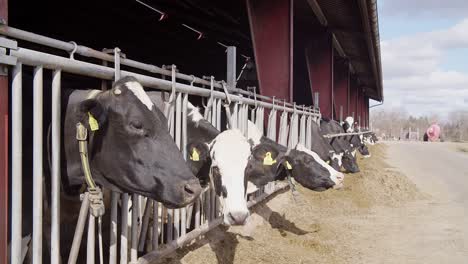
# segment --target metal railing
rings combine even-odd
[[[194,84],[208,85],[225,88],[223,83],[214,82],[175,72],[174,66],[170,71],[148,64],[138,62],[121,57],[118,49],[115,49],[114,56],[72,43],[65,42],[5,26],[0,26],[0,34],[15,39],[19,39],[70,52],[70,57],[65,57],[10,45],[12,41],[8,39],[8,55],[0,56],[0,63],[12,66],[12,190],[11,188],[12,202],[11,263],[22,263],[22,199],[23,171],[22,134],[23,116],[22,91],[23,87],[22,78],[23,67],[34,67],[33,142],[33,202],[33,263],[41,263],[43,247],[43,211],[42,204],[43,194],[42,149],[44,144],[42,131],[43,125],[43,69],[53,70],[52,78],[51,173],[51,243],[50,249],[51,263],[61,263],[60,248],[60,194],[61,122],[60,112],[62,72],[70,73],[105,80],[115,80],[127,76],[135,76],[145,87],[173,93],[175,97],[165,114],[168,120],[170,132],[183,155],[187,158],[185,147],[187,143],[187,107],[189,95],[207,97],[211,102],[205,110],[205,118],[221,131],[222,104],[230,101],[233,105],[233,110],[229,117],[232,127],[240,129],[246,136],[250,111],[250,118],[262,132],[264,127],[265,109],[271,109],[268,118],[266,136],[278,143],[292,147],[299,142],[311,148],[311,123],[320,121],[320,114],[316,109],[301,107],[285,102],[279,103],[273,98],[258,96],[252,99],[242,95],[255,95],[235,88],[221,91],[205,89]],[[99,251],[101,260],[104,253],[109,259],[109,263],[117,263],[117,256],[120,255],[120,263],[149,263],[168,254],[222,223],[222,216],[219,210],[219,203],[213,189],[208,187],[195,203],[180,209],[167,209],[163,204],[138,195],[112,193],[110,210],[111,220],[108,252]],[[75,232],[68,263],[75,263],[77,259],[87,216],[88,217],[87,244],[87,263],[95,263],[95,219],[89,212],[89,193],[84,193]],[[249,197],[248,206],[252,206],[275,192],[288,186],[284,183],[270,183]],[[171,76],[172,80],[121,70],[120,65],[124,65],[154,73]],[[74,53],[114,63],[114,68],[94,63],[77,60]],[[98,218],[98,243],[102,246],[101,221]],[[117,207],[120,200],[122,211],[119,219]],[[278,136],[277,114],[281,113]],[[131,202],[131,217],[127,214]],[[190,226],[190,221],[194,217],[194,226]],[[121,226],[119,234],[117,228],[119,221]],[[180,80],[191,82],[184,85]],[[139,256],[138,252],[144,252],[144,256]],[[120,244],[120,254],[116,253]],[[127,232],[130,224],[130,236]]]

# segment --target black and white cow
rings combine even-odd
[[[119,192],[126,192],[140,194],[163,203],[168,207],[182,207],[194,201],[201,191],[201,187],[197,179],[188,167],[168,131],[166,120],[160,110],[156,108],[138,81],[132,77],[125,77],[116,82],[111,90],[103,91],[76,90],[71,93],[64,104],[65,108],[63,138],[66,181],[68,185],[81,185],[84,181],[76,135],[76,125],[79,121],[86,126],[89,132],[89,160],[92,174],[96,182],[108,189]],[[96,120],[98,129],[90,128],[90,120],[91,116]]]
[[[359,172],[359,168],[355,157],[352,153],[352,148],[348,140],[342,137],[337,137],[333,138],[329,138],[328,141],[335,151],[337,153],[342,154],[342,165],[346,172],[355,173]],[[327,119],[322,119],[320,127],[323,135],[328,134],[333,134],[344,133],[343,127],[336,121]]]
[[[318,124],[313,121],[311,125],[312,141],[311,150],[318,154],[320,158],[331,165],[335,170],[339,171],[342,165],[342,158],[344,153],[337,153],[326,139],[323,137],[322,132]]]
[[[228,225],[243,224],[249,215],[245,196],[248,184],[252,185],[261,186],[276,179],[276,168],[280,163],[265,166],[263,162],[268,152],[272,159],[277,159],[278,151],[273,144],[262,144],[255,145],[249,140],[237,129],[231,129],[220,132],[210,123],[204,119],[198,108],[188,102],[187,111],[187,136],[188,140],[187,149],[189,156],[188,162],[193,172],[200,180],[201,184],[207,184],[210,180],[210,173],[214,183],[216,193],[223,198],[223,207],[224,223]],[[148,92],[151,99],[161,110],[165,107],[164,93],[158,92]]]
[[[277,180],[282,180],[287,176],[286,173],[291,173],[291,176],[300,184],[309,189],[316,191],[323,191],[332,188],[341,188],[344,177],[343,174],[335,170],[316,153],[312,150],[307,149],[301,144],[297,144],[295,148],[289,151],[286,147],[281,145],[266,137],[259,131],[254,123],[248,120],[248,138],[254,142],[254,144],[270,144],[280,151],[279,152],[278,156],[280,160],[288,161],[291,166],[291,170],[288,170],[286,166],[282,163],[285,166],[278,167],[278,171],[276,173],[278,176]],[[331,156],[326,156],[328,160]]]

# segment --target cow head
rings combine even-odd
[[[347,150],[343,153],[342,163],[343,167],[344,168],[346,172],[352,173],[356,173],[360,171],[355,157],[355,150],[351,151],[351,152]]]
[[[224,223],[228,225],[238,225],[243,224],[249,215],[249,211],[247,207],[245,196],[246,183],[244,174],[251,154],[251,145],[238,129],[222,131],[210,144],[210,155],[212,160],[211,169],[212,176],[215,183],[215,187],[216,193],[224,198],[223,207]]]
[[[295,180],[306,188],[316,191],[324,191],[330,188],[341,188],[344,177],[342,173],[337,171],[320,158],[316,153],[308,149],[299,143],[295,149],[290,150],[287,154],[285,158],[290,164],[292,169],[291,170],[292,175]]]
[[[192,202],[202,192],[198,181],[188,168],[181,154],[170,135],[163,114],[153,104],[138,81],[132,77],[125,77],[116,82],[112,89],[103,93],[92,99],[88,99],[80,103],[76,112],[78,120],[87,126],[89,131],[93,131],[89,157],[93,175],[97,176],[97,181],[104,185],[108,184],[119,191],[141,194],[161,202],[170,207],[182,207]],[[92,128],[89,121],[92,116],[95,120],[95,124],[99,129]]]
[[[248,185],[247,193],[251,193],[256,190],[256,187],[260,187],[265,185],[270,182],[275,181],[279,172],[282,163],[282,159],[284,155],[279,152],[277,145],[266,143],[262,143],[253,147],[248,163],[245,169],[245,179]]]
[[[342,164],[343,153],[338,154],[333,151],[330,154],[330,166],[337,171],[340,171]]]
[[[354,128],[353,124],[354,122],[354,118],[351,116],[349,116],[345,118],[345,120],[342,125],[343,128],[346,133],[350,133],[353,132]]]

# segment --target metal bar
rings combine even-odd
[[[60,151],[61,137],[60,139],[61,116],[61,70],[54,70],[52,78],[52,123],[51,127],[52,141],[52,168],[51,179],[51,212],[52,216],[51,223],[51,264],[57,264],[61,263],[60,252],[60,179],[60,159],[61,155]]]
[[[186,94],[183,94],[182,103],[182,141],[181,143],[183,156],[186,161],[187,159],[187,147],[186,147],[188,143],[187,140],[187,118],[188,94],[184,93]],[[187,216],[187,212],[186,208],[182,208],[181,211],[181,236],[183,236],[186,234]],[[190,212],[190,216],[191,218],[191,214]]]
[[[145,245],[147,237],[148,230],[152,207],[152,202],[148,199],[147,199],[142,220],[142,224],[138,245],[138,251],[143,252],[145,248]]]
[[[154,263],[155,260],[160,259],[166,256],[171,253],[178,248],[183,246],[192,241],[201,235],[206,233],[221,224],[223,220],[222,218],[217,218],[219,219],[212,221],[214,222],[207,223],[196,229],[192,231],[185,236],[182,237],[167,244],[162,250],[158,251],[153,251],[146,255],[139,258],[138,263],[141,264],[147,264]]]
[[[200,217],[201,213],[200,215],[201,208],[200,204],[201,198],[197,199],[196,199],[195,203],[194,207],[195,205],[195,229],[198,229],[200,225]],[[200,198],[202,196],[201,194]]]
[[[33,234],[32,241],[33,263],[38,264],[42,263],[42,244],[43,232],[42,228],[43,208],[43,139],[43,70],[42,66],[39,66],[34,69],[33,92],[34,92],[33,99],[33,176]]]
[[[13,38],[22,40],[70,52],[75,48],[74,44],[67,42],[58,40],[37,34],[18,29],[0,24],[0,34]],[[119,64],[138,69],[143,70],[151,73],[160,74],[168,76],[171,76],[171,71],[159,67],[154,65],[143,63],[122,57]],[[114,62],[115,60],[114,56],[82,45],[77,45],[76,54],[86,57],[96,58],[103,61]],[[188,81],[203,85],[209,86],[210,82],[201,78],[190,75],[179,73],[176,74],[177,79]],[[230,87],[229,93],[234,93],[253,96],[252,93],[238,88],[234,88]],[[257,95],[258,99],[267,100],[271,100],[273,99],[267,96]],[[215,83],[213,88],[223,89],[222,85],[219,83]],[[287,106],[291,106],[294,104],[286,103]]]
[[[138,228],[139,208],[139,195],[135,194],[132,194],[132,214],[131,235],[131,262],[133,263],[137,261],[138,255],[138,250],[137,252],[138,244]]]
[[[152,249],[153,251],[157,250],[158,246],[159,234],[159,225],[158,227],[159,219],[159,205],[157,201],[153,201],[153,226],[152,245]]]
[[[19,48],[18,50],[10,50],[11,55],[17,57],[20,62],[29,65],[44,65],[44,68],[52,69],[60,68],[67,72],[103,79],[111,80],[114,76],[114,69],[100,65],[79,61],[27,49],[23,48]],[[170,81],[126,71],[121,71],[121,77],[134,76],[141,82],[143,86],[168,91],[172,91],[172,82]],[[194,86],[178,83],[176,83],[176,92],[188,93],[194,95],[207,97],[211,94],[210,90]],[[254,106],[255,102],[254,100],[232,94],[229,95],[231,101],[236,102],[242,101],[242,103]],[[213,97],[225,100],[226,96],[224,92],[217,91],[213,91]],[[270,109],[271,109],[273,104],[257,100],[256,105]],[[275,105],[276,109],[288,112],[293,112],[293,109],[283,106]],[[297,114],[309,114],[308,112],[301,110],[297,110]],[[317,117],[320,113],[311,113]]]
[[[75,264],[79,253],[83,233],[88,214],[89,208],[89,194],[90,193],[86,192],[83,194],[83,198],[82,203],[80,209],[78,220],[76,226],[72,244],[68,260],[68,264]]]
[[[120,264],[127,264],[128,258],[128,249],[127,251],[128,245],[128,200],[129,196],[127,193],[123,193],[121,199],[121,231],[120,260]]]
[[[235,88],[236,86],[236,80],[237,76],[236,69],[237,71],[236,64],[236,58],[237,60],[236,51],[236,47],[234,46],[228,46],[227,49],[227,73],[226,77],[228,88]]]
[[[167,209],[167,236],[166,243],[169,242],[173,240],[173,226],[174,214],[174,210],[172,209]]]
[[[331,134],[323,135],[324,138],[328,138],[341,137],[345,136],[360,135],[371,133],[374,133],[371,131],[366,131],[362,132],[346,133]]]
[[[11,212],[11,251],[10,256],[12,264],[18,264],[22,263],[22,244],[21,246],[22,238],[22,157],[23,153],[22,152],[22,64],[18,63],[13,69],[12,92],[12,171],[12,184],[11,195],[12,199],[11,208],[15,208]]]
[[[87,264],[94,264],[95,262],[95,217],[89,213],[88,222],[88,227],[87,246]]]
[[[111,197],[111,209],[110,238],[109,259],[109,264],[116,264],[117,262],[117,239],[118,239],[117,235],[118,215],[118,201],[120,197],[119,193],[113,191]]]

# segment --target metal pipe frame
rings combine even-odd
[[[33,234],[32,241],[33,263],[38,264],[42,264],[42,246],[43,232],[42,228],[43,210],[43,133],[43,66],[39,66],[34,69],[33,88],[33,147]]]
[[[11,38],[18,39],[65,51],[70,53],[75,49],[75,45],[72,43],[59,40],[33,33],[5,25],[0,25],[0,34]],[[171,76],[172,72],[157,66],[125,58],[120,58],[120,65],[123,65],[137,69],[143,70],[151,73],[164,75],[167,76]],[[81,45],[77,45],[75,53],[85,57],[93,58],[109,62],[115,62],[115,56]],[[182,80],[208,86],[210,85],[210,81],[191,75],[180,73],[176,73],[176,78]],[[249,96],[254,96],[254,93],[233,87],[228,88],[229,93],[236,93]],[[272,98],[267,96],[255,95],[260,99],[268,101],[272,101]],[[223,88],[221,83],[215,82],[213,87],[222,90]],[[287,106],[293,106],[293,103],[286,103]],[[318,109],[313,111],[318,112]]]
[[[60,163],[61,156],[60,149],[61,139],[60,137],[61,125],[61,71],[57,69],[53,71],[52,82],[52,122],[51,126],[52,142],[52,151],[51,194],[51,236],[51,264],[61,264],[60,251],[60,188],[61,184],[60,182],[61,178]]]
[[[11,210],[11,247],[10,260],[12,264],[18,264],[22,263],[22,258],[21,254],[22,248],[21,244],[22,240],[22,64],[18,63],[13,69],[12,90],[12,151],[12,180],[11,195],[12,199],[11,206],[15,210]]]
[[[327,138],[342,137],[356,135],[361,135],[365,134],[372,133],[372,131],[363,131],[365,132],[360,132],[346,133],[330,134],[323,135],[324,138]]]

